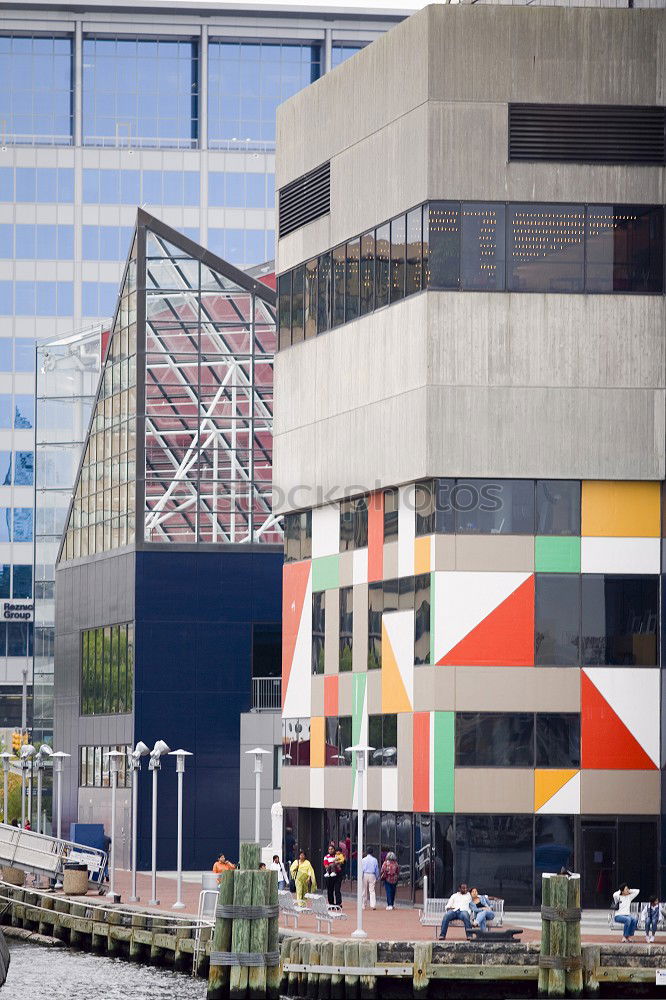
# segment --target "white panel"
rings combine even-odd
[[[324,777],[325,773],[324,768],[310,768],[310,808],[324,808],[324,784],[325,786]]]
[[[398,810],[398,771],[397,767],[381,767],[382,791],[382,810],[394,812]]]
[[[584,671],[607,702],[655,764],[659,767],[660,735],[660,670],[656,668],[633,668],[612,667],[592,668],[586,667]]]
[[[414,555],[415,521],[414,484],[399,487],[398,527],[398,577],[410,576],[414,574]]]
[[[414,707],[414,610],[404,610],[383,615],[383,624],[385,628],[410,705],[410,710]]]
[[[578,772],[568,781],[538,810],[538,814],[557,814],[561,815],[570,814],[580,814],[580,772]]]
[[[368,583],[368,548],[358,549],[353,551],[353,585]]]
[[[335,504],[312,509],[312,558],[339,554],[340,534],[340,520],[339,507]]]
[[[311,665],[312,637],[312,573],[310,569],[298,631],[282,714],[284,718],[311,717],[311,682],[312,678]]]
[[[454,647],[473,629],[530,577],[530,573],[504,572],[444,572],[436,572],[435,587],[435,614],[434,618],[435,634],[435,664]]]
[[[581,542],[581,573],[625,573],[656,574],[660,573],[660,538],[582,537]]]

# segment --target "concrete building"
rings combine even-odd
[[[274,501],[285,517],[283,685],[285,852],[303,845],[316,864],[329,839],[356,841],[354,778],[346,746],[370,743],[365,843],[399,855],[406,895],[419,895],[425,874],[439,897],[463,879],[520,906],[539,903],[540,872],[566,865],[581,871],[584,906],[606,906],[619,880],[664,895],[659,849],[662,837],[662,491],[666,468],[664,259],[666,24],[661,11],[435,5],[416,14],[279,109],[277,154],[279,347],[275,368]]]
[[[33,587],[34,414],[35,404],[34,346],[111,319],[139,204],[239,267],[273,259],[275,106],[380,35],[403,15],[361,8],[346,12],[279,3],[264,11],[247,2],[223,10],[187,2],[3,2],[0,6],[0,502],[0,598],[28,606],[53,584],[53,562],[37,560]],[[32,661],[32,623],[0,621],[0,728],[20,725],[23,669]],[[39,690],[34,721],[34,738],[51,740],[53,727],[53,622],[42,616],[35,626],[35,682]],[[79,457],[63,449],[49,470],[48,488],[69,487]]]

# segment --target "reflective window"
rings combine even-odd
[[[16,451],[14,457],[15,462],[14,479],[15,485],[28,485],[32,486],[34,482],[34,456],[32,451]],[[4,468],[4,463],[0,463],[0,476]],[[7,472],[4,480],[6,484],[9,472]]]
[[[376,257],[375,270],[375,308],[381,308],[389,303],[389,295],[391,271],[390,226],[388,223],[375,230],[375,253]]]
[[[10,202],[14,201],[14,171],[12,167],[0,167],[0,202]]]
[[[280,350],[290,346],[291,342],[291,290],[292,278],[291,271],[277,278],[278,306],[279,340]]]
[[[345,294],[346,258],[346,247],[343,245],[332,250],[332,319],[331,324],[333,328],[344,323],[345,319],[345,304],[344,300]]]
[[[74,168],[39,167],[17,167],[15,171],[15,201],[20,202],[57,203],[72,203],[74,199]]]
[[[431,597],[430,592],[431,578],[429,573],[414,577],[414,600],[415,622],[414,645],[414,664],[430,664],[430,658]]]
[[[14,341],[14,370],[18,372],[33,372],[35,368],[35,341],[30,338],[16,338]]]
[[[11,656],[24,657],[32,655],[33,649],[33,627],[32,623],[24,622],[11,622],[5,624],[7,647],[7,655]]]
[[[536,713],[536,768],[579,768],[581,763],[580,742],[580,715],[576,713]]]
[[[457,815],[455,825],[456,849],[456,877],[458,881],[466,881],[468,885],[478,885],[489,895],[505,896],[507,887],[511,885],[511,897],[517,907],[532,905],[533,817],[524,815],[474,815]]]
[[[396,301],[404,297],[405,293],[406,253],[406,216],[400,216],[390,222],[391,255],[390,276],[390,302]]]
[[[14,143],[70,144],[72,140],[73,110],[72,38],[32,37],[1,35],[0,40],[0,118],[3,124],[3,133]]]
[[[481,534],[534,534],[534,480],[492,480],[470,479],[466,480],[456,480],[455,485],[442,498],[444,513],[448,505],[455,511],[456,533]],[[443,493],[446,481],[441,481]]]
[[[457,712],[455,722],[456,766],[489,767],[532,767],[534,759],[534,715],[530,713]]]
[[[0,315],[9,316],[13,314],[13,282],[6,280],[0,280]]]
[[[80,746],[79,777],[79,787],[110,787],[109,759],[108,755],[110,751],[116,751],[125,754],[121,761],[116,783],[118,788],[130,788],[132,783],[131,772],[127,762],[132,749],[132,745],[117,745],[113,746]]]
[[[304,290],[305,270],[304,265],[294,269],[292,280],[292,343],[298,343],[304,340]]]
[[[575,666],[580,665],[580,621],[581,579],[580,574],[538,573],[535,576],[535,664],[549,666],[556,665]]]
[[[384,714],[382,715],[368,715],[368,745],[374,749],[369,753],[368,766],[397,766],[397,714]]]
[[[368,543],[368,514],[367,497],[340,501],[340,551],[364,548]]]
[[[345,587],[339,589],[339,672],[352,671],[353,625],[353,587]]]
[[[84,144],[95,144],[174,146],[195,146],[198,132],[197,110],[198,88],[198,63],[197,44],[188,41],[139,39],[83,38],[83,124]]]
[[[16,281],[14,288],[14,305],[16,316],[61,316],[70,317],[73,313],[73,283],[61,281]]]
[[[33,396],[25,395],[14,395],[14,427],[23,429],[32,428],[34,425],[34,415],[35,401]]]
[[[12,509],[3,506],[0,510],[0,541],[5,542],[11,542],[11,531]]]
[[[541,902],[542,876],[544,872],[558,872],[563,867],[569,870],[574,870],[574,816],[535,815],[534,881],[536,902]]]
[[[12,396],[7,394],[0,394],[0,428],[11,428],[13,423]]]
[[[73,225],[16,224],[15,229],[15,255],[17,259],[70,260],[74,257],[73,242]]]
[[[435,484],[433,480],[428,480],[416,484],[414,493],[415,505],[415,532],[417,536],[421,536],[430,534],[434,532],[435,514]]]
[[[12,469],[12,452],[6,451],[0,452],[0,485],[11,485]],[[17,466],[18,464],[18,455],[30,455],[31,462],[30,463],[30,482],[23,485],[32,485],[32,453],[21,452],[17,454]]]
[[[318,46],[297,44],[224,42],[210,41],[208,48],[208,127],[210,148],[253,148],[253,144],[262,143],[272,146],[275,140],[275,120],[277,106],[320,76],[320,50]]]
[[[664,292],[663,257],[664,231],[664,212],[661,206],[644,207],[640,206],[618,205],[614,206],[589,206],[587,214],[586,251],[586,290],[593,292],[642,292],[647,293]]]
[[[33,508],[14,508],[13,515],[13,541],[18,542],[31,542],[33,539]]]
[[[420,290],[422,286],[422,265],[423,255],[422,232],[422,211],[420,207],[413,210],[407,214],[406,259],[406,294],[409,295]]]
[[[332,280],[332,267],[331,254],[327,253],[320,256],[318,263],[317,321],[317,334],[327,331],[331,326]]]
[[[312,593],[312,674],[324,674],[325,649],[325,591]]]
[[[314,338],[317,334],[317,301],[318,279],[318,262],[316,258],[307,263],[305,267],[304,306],[304,333],[305,339],[309,339]]]
[[[83,168],[83,202],[91,204],[121,204],[138,205],[142,203],[141,190],[141,172],[137,170],[122,169],[122,170]]]
[[[0,371],[11,372],[13,369],[13,341],[9,338],[0,339]]]
[[[82,631],[80,641],[81,673],[81,696],[80,709],[82,715],[126,714],[132,711],[134,690],[134,623],[123,623]]]
[[[536,480],[536,534],[548,535],[575,536],[580,535],[580,482],[561,480]]]
[[[274,209],[274,175],[265,173],[234,172],[230,171],[220,172],[210,171],[208,177],[209,186],[208,195],[209,204],[213,206],[245,208]]]
[[[12,566],[12,598],[32,598],[32,566],[16,564]]]
[[[360,251],[360,314],[364,315],[374,310],[375,259],[375,244],[374,231],[361,236]]]
[[[382,661],[381,649],[382,616],[384,604],[383,585],[380,581],[368,584],[368,631],[369,635],[368,652],[368,669],[380,669]]]
[[[359,289],[360,255],[360,240],[357,239],[347,244],[346,251],[346,274],[345,297],[345,320],[349,321],[359,317]]]
[[[465,290],[502,290],[505,285],[505,205],[498,203],[462,203],[461,222],[462,240],[460,287]]]
[[[82,235],[83,259],[91,260],[125,261],[129,252],[134,231],[133,227],[84,225]]]
[[[508,233],[507,288],[514,291],[563,292],[582,292],[584,288],[584,251],[585,213],[582,205],[546,204],[510,204],[508,210]]]
[[[659,604],[659,576],[626,576],[582,574],[582,655],[584,664],[599,664],[633,666],[658,666]]]
[[[11,574],[10,576],[11,567],[7,564],[0,564],[0,598],[7,599],[10,597],[10,586]]]
[[[332,46],[331,55],[331,68],[334,68],[361,50],[365,46],[343,43],[337,43]]]
[[[14,256],[14,227],[8,223],[0,224],[0,258],[11,260]]]
[[[200,198],[200,176],[197,171],[145,170],[142,173],[142,201],[147,204],[159,206],[164,205],[198,205]]]
[[[427,286],[436,289],[456,289],[459,284],[460,256],[460,205],[454,202],[436,202],[429,205],[427,263]]]
[[[84,281],[82,291],[82,311],[84,317],[100,317],[109,318],[113,316],[116,304],[118,291],[118,284],[110,282],[90,282]]]
[[[397,487],[385,490],[383,494],[384,514],[384,541],[398,537],[398,518],[399,492]]]

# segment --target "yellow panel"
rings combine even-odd
[[[411,712],[412,708],[387,631],[384,621],[382,627],[382,667],[381,671],[382,697],[382,712],[388,714],[406,712]]]
[[[323,768],[325,762],[324,717],[312,717],[310,721],[310,768]]]
[[[653,482],[583,481],[582,486],[581,506],[582,536],[627,537],[660,537],[660,483]]]
[[[414,542],[414,551],[415,575],[425,574],[430,572],[431,567],[430,563],[431,541],[431,536],[417,537]]]
[[[538,769],[534,771],[535,793],[535,813],[578,772],[576,769],[548,769],[542,770]]]

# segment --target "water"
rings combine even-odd
[[[206,982],[201,979],[196,979],[162,968],[139,965],[122,960],[98,956],[65,948],[51,948],[32,943],[8,939],[11,961],[8,976],[2,995],[13,1000],[204,1000],[206,993]]]

